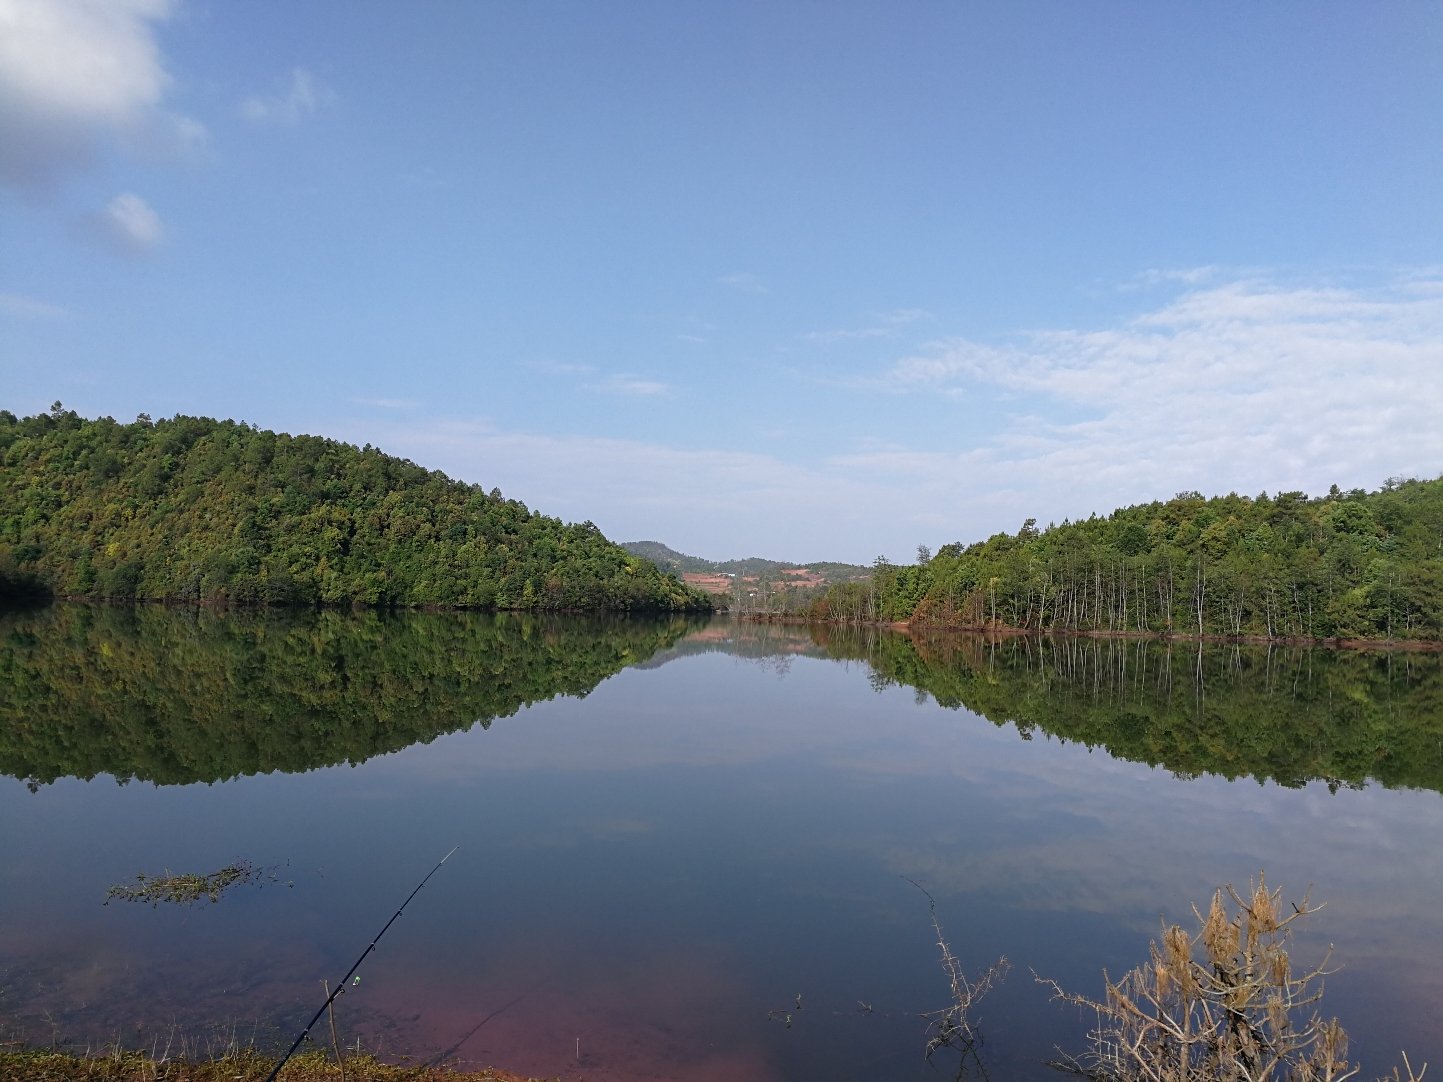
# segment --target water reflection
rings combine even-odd
[[[513,713],[523,706],[560,695],[583,697],[607,676],[646,659],[696,626],[695,618],[637,621],[498,615],[179,610],[62,605],[0,621],[0,676],[7,690],[0,702],[0,772],[25,779],[33,788],[61,777],[134,779],[178,785],[274,771],[298,772],[343,762],[351,764]]]
[[[0,771],[36,786],[64,777],[110,776],[175,784],[352,763],[515,713],[520,707],[562,695],[581,697],[625,667],[655,668],[687,658],[721,653],[785,678],[797,657],[864,661],[875,689],[903,685],[949,709],[963,709],[1016,729],[1025,740],[1040,732],[1188,776],[1252,777],[1297,787],[1311,780],[1356,787],[1367,781],[1443,791],[1443,655],[1225,646],[1072,638],[987,640],[979,636],[909,637],[886,631],[688,620],[639,621],[462,614],[267,613],[59,606],[0,622],[0,674],[8,688],[0,704]]]
[[[909,637],[866,630],[819,628],[816,634],[831,656],[864,659],[874,670],[874,686],[905,685],[926,693],[942,706],[969,710],[1000,725],[1013,725],[1025,740],[1038,731],[1106,750],[1115,757],[1165,767],[1181,776],[1251,777],[1296,787],[1312,780],[1357,787],[1367,781],[1443,791],[1443,654],[1257,647],[1089,638],[1009,638],[998,641],[976,636]]]
[[[1443,920],[1435,901],[1443,855],[1443,807],[1427,742],[1438,731],[1437,658],[1204,652],[1200,685],[1195,653],[1135,644],[950,642],[730,624],[578,627],[482,617],[306,615],[290,621],[144,610],[133,615],[55,610],[52,623],[0,624],[6,693],[0,735],[12,779],[0,792],[0,1017],[42,1038],[127,1041],[234,1020],[242,1037],[284,1044],[421,875],[454,843],[462,847],[406,912],[338,1007],[342,1032],[383,1050],[569,1078],[930,1079],[921,1013],[946,1006],[948,992],[923,896],[902,877],[925,884],[960,962],[975,974],[1005,953],[1017,967],[979,1011],[992,1078],[1043,1079],[1054,1044],[1074,1042],[1086,1021],[1053,1006],[1026,976],[1029,966],[1085,991],[1140,960],[1162,913],[1180,920],[1218,884],[1256,875],[1327,901],[1303,947],[1338,946],[1327,1004],[1353,1032],[1355,1056],[1381,1074],[1405,1047],[1416,1060],[1443,1057],[1435,1025],[1443,1000]],[[285,880],[196,910],[101,906],[106,887],[144,870],[212,871],[238,857],[284,869]],[[122,735],[101,753],[69,745],[104,726],[110,710]],[[298,737],[308,751],[291,774],[270,729]],[[80,781],[108,764],[161,785]],[[162,746],[195,718],[203,733],[184,755]],[[807,1004],[788,1030],[768,1017],[800,993]],[[321,732],[335,710],[345,742]],[[242,755],[221,757],[231,728]],[[516,715],[485,730],[474,720]]]

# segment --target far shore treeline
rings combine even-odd
[[[711,598],[607,540],[592,523],[570,524],[528,510],[525,504],[381,452],[317,437],[280,434],[235,421],[182,416],[154,421],[142,414],[134,423],[83,419],[57,402],[49,413],[23,418],[0,409],[0,603],[57,597],[294,606],[452,607],[537,611],[710,611]]]
[[[919,627],[1308,640],[1338,639],[1436,641],[1443,639],[1443,482],[1393,479],[1376,492],[1337,490],[1313,499],[1300,492],[1207,498],[1195,492],[1039,530],[1031,518],[1014,534],[1000,533],[981,543],[944,545],[934,556],[922,548],[917,565],[895,566],[878,559],[870,582],[838,585],[810,604],[804,614],[819,621],[904,622]]]

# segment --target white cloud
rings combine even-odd
[[[756,553],[778,559],[910,560],[916,545],[977,540],[1035,517],[1045,524],[1196,489],[1208,494],[1379,486],[1390,475],[1437,476],[1443,469],[1443,276],[1415,277],[1377,291],[1236,281],[1177,294],[1164,304],[1116,325],[1034,333],[1002,346],[955,338],[936,341],[854,386],[867,392],[866,406],[825,438],[799,441],[750,431],[735,438],[794,451],[686,449],[653,442],[510,431],[484,424],[439,421],[357,430],[387,450],[524,499],[539,510],[573,520],[590,518],[617,539],[654,538],[713,559]],[[640,392],[648,381],[622,374],[612,390]]]
[[[95,163],[106,140],[185,147],[204,139],[204,129],[197,121],[167,113],[161,106],[170,84],[154,35],[155,25],[173,14],[172,0],[0,0],[0,182],[35,195],[52,190],[66,174]]]
[[[14,317],[26,319],[45,319],[58,318],[68,314],[65,309],[57,305],[22,295],[6,293],[0,295],[0,312]]]
[[[271,95],[254,95],[246,98],[239,106],[240,113],[247,120],[257,123],[275,123],[289,125],[298,123],[335,101],[335,94],[305,68],[294,68],[290,74],[288,82],[276,93]]]
[[[1009,487],[1032,492],[1031,513],[1063,517],[1194,489],[1207,493],[1291,489],[1322,491],[1331,483],[1374,487],[1393,474],[1437,475],[1443,466],[1443,298],[1434,282],[1411,280],[1383,290],[1285,286],[1252,279],[1184,293],[1169,304],[1111,329],[1033,333],[1013,345],[996,347],[958,338],[936,342],[857,386],[876,391],[944,393],[966,402],[1001,394],[1017,404],[1003,436],[961,454],[880,449],[846,457],[854,469],[900,474],[960,498],[973,490]],[[986,481],[962,482],[966,474]]]
[[[143,199],[132,193],[122,193],[114,198],[104,210],[87,220],[92,234],[102,241],[123,254],[134,255],[143,254],[153,249],[164,239],[164,229],[158,215]]]

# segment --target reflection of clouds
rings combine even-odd
[[[512,843],[519,848],[574,848],[589,842],[624,842],[646,838],[655,833],[657,826],[654,822],[621,816],[614,816],[597,819],[578,816],[558,828],[528,832],[523,830],[516,832]]]
[[[1020,910],[1094,913],[1112,918],[1142,935],[1156,935],[1161,918],[1191,926],[1191,905],[1203,905],[1215,889],[1229,882],[1241,886],[1261,871],[1293,901],[1309,890],[1327,907],[1303,929],[1299,947],[1304,956],[1321,953],[1331,939],[1341,945],[1336,959],[1362,980],[1385,971],[1397,979],[1392,986],[1430,991],[1434,1003],[1443,987],[1443,919],[1435,901],[1439,870],[1443,868],[1442,808],[1436,794],[1370,789],[1329,794],[1321,782],[1299,790],[1212,778],[1182,781],[1150,768],[1075,755],[1071,764],[1049,776],[1045,788],[1023,790],[981,782],[968,803],[987,816],[985,833],[961,835],[946,829],[865,855],[896,872],[925,882],[939,894],[979,896]]]
[[[882,883],[904,874],[955,905],[964,898],[1057,925],[1088,913],[1142,941],[1157,934],[1161,917],[1183,923],[1223,883],[1242,885],[1261,870],[1293,900],[1313,885],[1313,899],[1328,904],[1302,931],[1300,958],[1338,943],[1337,1009],[1362,1001],[1396,1005],[1399,1018],[1416,1015],[1419,1001],[1443,1006],[1443,916],[1435,901],[1443,857],[1443,801],[1434,793],[1370,788],[1329,793],[1321,782],[1299,789],[1209,776],[1190,780],[1043,735],[1028,741],[969,712],[917,702],[910,688],[869,689],[867,665],[796,657],[787,681],[722,654],[705,654],[649,670],[628,670],[603,683],[588,698],[539,704],[480,731],[458,734],[363,767],[401,774],[427,786],[468,786],[485,777],[516,776],[542,793],[568,787],[574,777],[610,771],[633,774],[639,790],[661,785],[678,769],[709,768],[708,780],[737,804],[761,801],[780,829],[746,836],[752,875],[816,860],[853,870],[843,876],[795,877],[784,888],[799,897],[885,911]],[[746,828],[702,820],[682,802],[672,816],[654,823],[623,808],[589,825],[580,813],[515,844],[618,843],[644,838],[649,824],[678,844],[695,835],[727,837]]]
[[[619,840],[651,834],[655,829],[655,824],[645,820],[621,817],[612,817],[593,822],[585,823],[582,829],[592,837],[602,840]]]
[[[732,766],[818,752],[823,743],[865,738],[873,722],[871,693],[853,702],[855,689],[833,679],[840,674],[833,663],[800,657],[784,681],[727,653],[709,653],[656,668],[623,670],[602,683],[582,701],[554,700],[524,708],[511,717],[496,719],[488,729],[452,734],[385,760],[386,770],[415,775],[429,783],[464,782],[489,773],[540,770],[593,772],[671,766]],[[828,741],[820,743],[813,725],[825,719]]]

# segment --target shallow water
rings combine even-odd
[[[272,616],[61,610],[0,621],[4,748],[0,809],[0,1012],[32,1040],[142,1047],[234,1041],[284,1046],[437,859],[461,846],[392,927],[335,1008],[343,1040],[388,1054],[584,1079],[912,1079],[954,1074],[955,1060],[924,1064],[925,1013],[949,1002],[923,885],[958,959],[975,974],[1005,954],[1014,969],[976,1011],[992,1078],[1044,1078],[1055,1045],[1078,1050],[1086,1019],[1050,1000],[1030,969],[1087,993],[1142,959],[1163,915],[1180,921],[1218,885],[1256,877],[1328,903],[1302,931],[1296,953],[1306,961],[1335,946],[1325,1006],[1351,1031],[1353,1056],[1378,1075],[1398,1059],[1443,1061],[1442,801],[1425,751],[1439,729],[1436,660],[1208,654],[1201,688],[1182,686],[1190,657],[1035,652],[718,624],[589,624],[458,615]],[[233,888],[215,906],[102,905],[107,888],[142,871],[211,872],[240,857],[274,869],[275,881]],[[1311,782],[1277,743],[1241,750],[1239,714],[1252,710],[1267,733],[1319,733],[1304,759],[1333,765]],[[1096,737],[1109,710],[1123,719],[1108,742]],[[1218,772],[1199,771],[1196,756],[1212,742]]]

